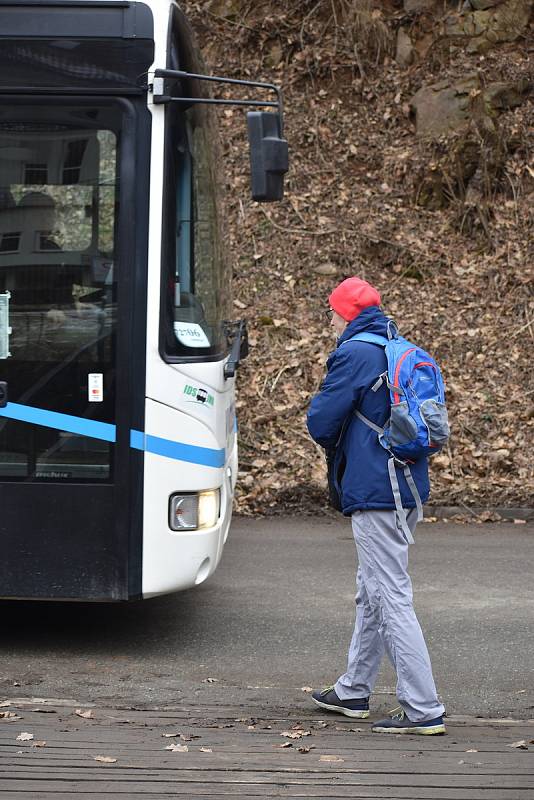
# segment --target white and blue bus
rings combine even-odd
[[[216,570],[229,529],[237,469],[235,369],[247,346],[245,324],[231,320],[230,273],[224,250],[217,191],[218,141],[214,118],[221,103],[274,107],[248,113],[253,198],[265,201],[281,199],[288,146],[283,139],[281,99],[274,85],[206,76],[189,26],[178,5],[168,0],[0,0],[0,597],[105,601],[145,598],[198,585]],[[261,96],[255,100],[212,96],[212,85],[242,84]],[[274,91],[274,98],[264,102],[264,91]]]

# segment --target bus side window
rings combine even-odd
[[[232,311],[230,288],[231,272],[222,241],[219,170],[223,164],[218,144],[217,111],[198,104],[172,103],[165,106],[164,186],[163,192],[162,283],[160,333],[160,352],[164,360],[224,358],[229,346],[225,323]],[[191,41],[186,24],[180,12],[173,8],[168,67],[196,73],[206,72]],[[209,95],[207,87],[174,83],[173,91],[180,97]]]
[[[178,289],[175,303],[176,307],[181,305],[179,292],[193,293],[193,286],[192,265],[193,261],[192,254],[192,157],[187,147],[181,147],[179,151],[177,162],[176,207],[177,211],[176,242],[176,267],[175,272]]]

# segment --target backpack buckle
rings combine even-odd
[[[386,371],[381,374],[378,377],[376,381],[371,387],[371,391],[376,392],[381,387],[384,382],[387,382],[387,375],[388,375],[387,371]]]

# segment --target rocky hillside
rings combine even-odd
[[[247,155],[242,111],[229,109],[221,114],[225,153],[227,209],[235,280],[235,316],[248,319],[253,351],[239,373],[241,464],[238,510],[244,514],[318,510],[325,502],[323,453],[306,436],[305,410],[323,375],[325,359],[334,343],[324,315],[329,291],[339,280],[356,273],[381,289],[385,310],[396,318],[402,333],[434,353],[444,370],[453,429],[450,446],[433,460],[433,503],[487,507],[529,505],[533,496],[534,387],[532,363],[534,340],[533,266],[534,200],[534,27],[533,0],[383,0],[287,0],[212,0],[184,3],[213,72],[280,82],[284,90],[291,168],[283,204],[260,206],[249,200]]]

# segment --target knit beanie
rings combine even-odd
[[[349,323],[353,320],[367,307],[380,305],[381,299],[379,292],[367,282],[357,277],[351,277],[341,282],[332,292],[329,297],[329,301],[330,307]]]

